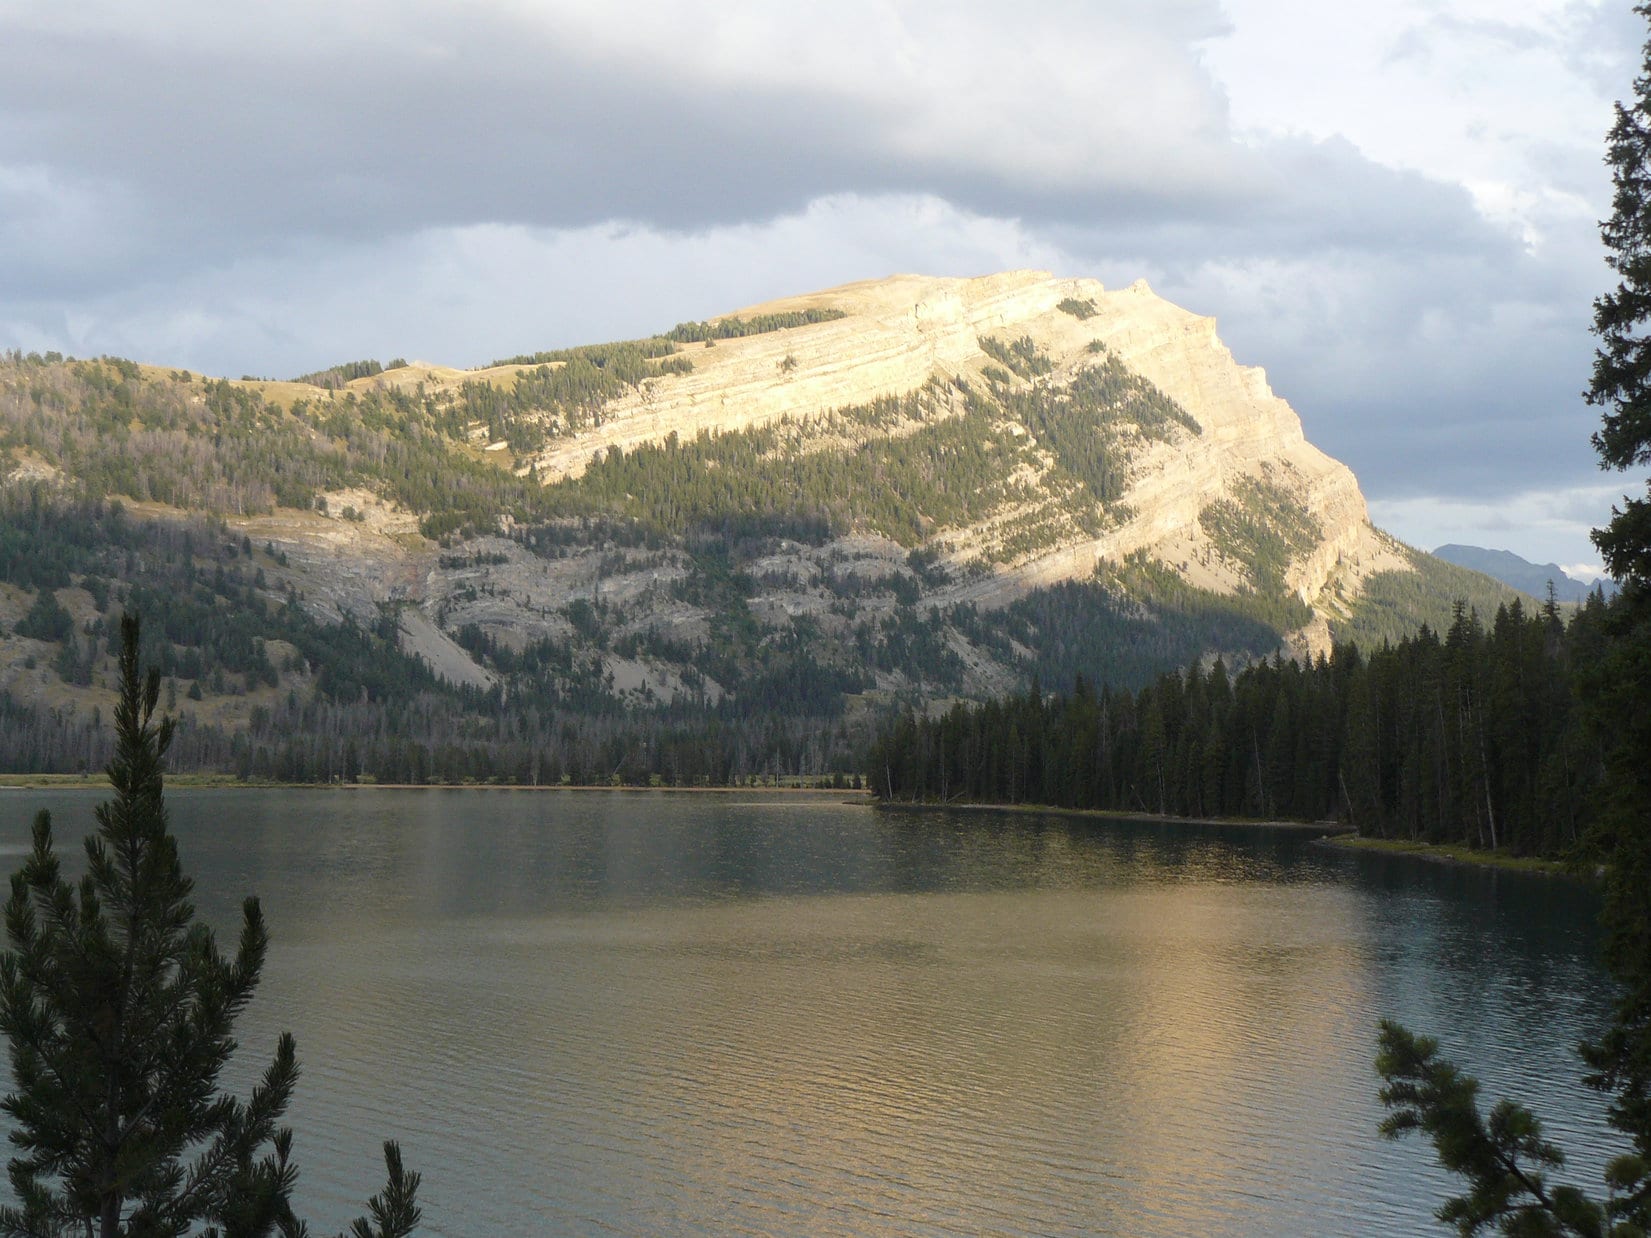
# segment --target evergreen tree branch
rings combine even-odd
[[[246,900],[236,955],[226,959],[207,926],[195,924],[191,880],[183,874],[162,795],[164,757],[173,733],[170,718],[157,719],[159,676],[138,672],[139,625],[123,619],[116,752],[107,772],[116,795],[97,809],[98,833],[86,843],[87,871],[76,889],[65,882],[53,850],[49,815],[36,818],[33,852],[13,879],[4,917],[9,947],[0,958],[0,1031],[10,1044],[13,1085],[0,1107],[16,1123],[8,1172],[17,1204],[0,1210],[0,1236],[131,1238],[199,1233],[217,1238],[297,1237],[307,1232],[289,1205],[298,1172],[291,1160],[291,1132],[279,1126],[299,1076],[294,1040],[283,1034],[273,1061],[244,1103],[218,1090],[217,1079],[236,1049],[232,1028],[257,989],[269,939],[257,899]],[[387,1149],[389,1185],[370,1202],[375,1238],[402,1238],[418,1223],[417,1178]]]

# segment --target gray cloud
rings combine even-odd
[[[561,32],[513,15],[425,7],[411,30],[383,11],[385,24],[339,45],[232,43],[206,37],[212,21],[173,17],[170,38],[117,38],[83,26],[0,41],[0,165],[53,168],[65,186],[106,185],[97,201],[108,236],[125,239],[133,275],[190,258],[209,264],[299,235],[356,241],[482,221],[574,228],[617,218],[682,230],[776,216],[829,193],[936,193],[974,212],[1043,221],[1133,224],[1160,219],[1217,231],[1220,243],[1268,247],[1484,244],[1483,229],[1462,191],[1374,166],[1344,143],[1276,142],[1252,149],[1230,141],[1219,91],[1193,68],[1183,39],[1219,30],[1207,5],[1165,6],[1146,27],[1137,5],[1093,6],[1091,57],[1052,42],[1061,32],[1046,13],[1029,54],[1053,57],[1049,85],[1025,65],[1000,67],[1013,84],[1044,92],[1046,99],[942,98],[945,90],[990,76],[992,47],[978,46],[949,82],[936,63],[916,63],[884,84],[805,73],[796,82],[752,73],[707,81],[644,56],[618,63]],[[912,49],[931,55],[922,25],[907,31]],[[23,273],[23,288],[47,286],[49,269]]]
[[[1406,30],[1388,50],[1387,59],[1394,63],[1412,59],[1427,59],[1441,38],[1453,38],[1479,43],[1494,51],[1527,51],[1542,48],[1547,43],[1543,35],[1530,27],[1503,21],[1480,18],[1465,18],[1447,14],[1435,14]]]
[[[355,246],[315,240],[157,283],[72,300],[25,304],[9,326],[0,310],[0,331],[21,338],[24,347],[116,352],[215,372],[292,375],[349,357],[405,355],[447,364],[478,365],[502,355],[640,334],[791,293],[905,269],[982,273],[1006,267],[1054,267],[1067,262],[1063,253],[1012,222],[968,215],[936,198],[845,196],[817,200],[801,212],[756,224],[739,224],[684,234],[635,225],[602,224],[576,230],[490,224],[428,230]]]
[[[471,364],[514,351],[645,331],[811,287],[911,269],[958,275],[1029,264],[1126,283],[1141,275],[1193,311],[1215,314],[1240,360],[1264,365],[1322,446],[1354,465],[1370,494],[1395,502],[1434,493],[1480,498],[1596,482],[1587,442],[1588,302],[1603,283],[1592,226],[1577,210],[1603,187],[1596,146],[1524,142],[1523,156],[1567,202],[1533,208],[1537,239],[1485,217],[1464,185],[1377,163],[1346,139],[1233,133],[1226,97],[1197,50],[1229,29],[1216,0],[1075,0],[1012,13],[1001,4],[896,4],[879,0],[695,6],[410,2],[229,7],[182,2],[145,11],[93,0],[78,6],[13,5],[0,22],[0,344],[116,352],[221,372],[296,373],[350,356],[403,354]],[[1619,91],[1643,28],[1611,6],[1576,2],[1554,20],[1549,45],[1578,78]],[[1531,29],[1467,24],[1444,13],[1448,38],[1530,49],[1541,41]],[[1434,33],[1418,32],[1398,53],[1424,59]]]
[[[1631,81],[1638,66],[1646,32],[1644,19],[1635,13],[1631,5],[1610,0],[1571,0],[1564,11],[1559,49],[1571,71],[1594,85],[1601,95],[1608,98],[1620,95]]]

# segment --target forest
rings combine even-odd
[[[1221,658],[1166,673],[1134,692],[1079,680],[1070,692],[1047,694],[1035,683],[1027,693],[980,705],[959,705],[938,717],[909,712],[875,741],[867,761],[871,786],[885,800],[1018,803],[1186,816],[1347,821],[1366,835],[1501,849],[1517,855],[1557,856],[1570,852],[1587,831],[1606,746],[1578,705],[1583,678],[1598,664],[1610,621],[1609,606],[1596,593],[1566,621],[1553,600],[1529,614],[1518,601],[1499,607],[1489,625],[1461,604],[1446,631],[1423,630],[1365,655],[1352,643],[1305,663],[1274,656],[1231,674]]]
[[[751,604],[761,589],[804,589],[805,581],[755,579],[745,565],[774,548],[785,523],[729,522],[708,502],[698,524],[685,520],[696,491],[687,481],[673,489],[688,535],[671,535],[645,510],[630,516],[556,517],[512,528],[515,543],[549,559],[607,545],[606,557],[683,566],[662,602],[706,615],[705,635],[685,642],[612,603],[577,600],[564,610],[569,633],[506,646],[479,627],[459,625],[452,636],[499,681],[492,690],[455,687],[400,647],[398,605],[386,604],[373,615],[327,619],[290,582],[281,550],[233,533],[224,520],[204,514],[177,520],[139,518],[115,501],[69,498],[50,486],[13,486],[0,490],[0,582],[24,592],[13,630],[66,688],[93,688],[107,680],[118,615],[130,611],[144,616],[145,658],[165,675],[168,708],[180,714],[177,768],[292,781],[721,782],[773,777],[843,779],[865,768],[866,747],[890,710],[965,691],[967,659],[988,659],[1065,692],[1081,679],[1130,693],[1218,648],[1242,665],[1272,656],[1283,628],[1300,622],[1299,602],[1251,590],[1229,597],[1194,588],[1143,555],[1094,577],[1035,590],[1002,610],[924,604],[925,591],[950,579],[933,551],[914,547],[900,572],[880,577],[827,569],[815,586],[831,596],[830,613],[756,616]],[[0,699],[0,771],[95,771],[107,757],[108,721],[87,704]],[[618,691],[604,667],[612,656],[674,667],[685,691],[663,699]],[[443,554],[456,568],[497,562],[501,555],[458,549]],[[664,464],[686,449],[669,445],[646,450]],[[64,603],[77,595],[79,623]],[[598,467],[592,486],[612,484]]]
[[[387,603],[375,616],[326,620],[290,582],[281,550],[236,534],[222,520],[203,515],[175,521],[138,518],[116,501],[74,500],[39,486],[0,489],[0,583],[19,591],[22,671],[43,662],[65,688],[94,688],[107,681],[120,613],[143,615],[145,661],[162,671],[166,706],[181,720],[173,755],[177,769],[289,781],[724,782],[773,777],[841,779],[857,773],[873,730],[899,698],[870,693],[880,676],[908,684],[913,702],[963,689],[965,656],[988,657],[1061,685],[1085,675],[1135,687],[1214,644],[1248,660],[1277,648],[1275,628],[1139,559],[1114,576],[1037,590],[1001,611],[923,605],[923,590],[948,578],[933,554],[914,549],[899,575],[828,574],[820,583],[834,598],[828,624],[806,614],[760,621],[750,604],[761,586],[726,542],[710,536],[679,550],[637,524],[578,521],[519,526],[512,536],[533,553],[554,557],[596,542],[688,568],[669,585],[667,602],[706,614],[706,635],[688,642],[634,621],[624,607],[578,599],[564,609],[570,633],[508,646],[475,625],[459,625],[453,637],[499,680],[493,690],[454,687],[400,647],[398,608]],[[97,770],[108,757],[109,722],[85,696],[43,701],[0,696],[0,770],[67,773]],[[664,700],[620,692],[603,668],[610,655],[676,667],[686,692]],[[453,564],[475,566],[500,556],[451,552]],[[708,680],[721,686],[720,696],[695,691]],[[754,555],[772,542],[735,543]]]
[[[179,717],[173,768],[288,781],[482,782],[725,783],[778,775],[844,779],[855,747],[841,726],[842,696],[864,682],[798,641],[765,641],[740,614],[747,582],[711,561],[692,579],[724,617],[720,636],[704,648],[682,652],[741,688],[723,702],[675,701],[640,710],[621,700],[603,680],[595,642],[578,648],[545,640],[518,653],[499,648],[478,633],[459,633],[486,662],[506,672],[508,689],[459,688],[435,676],[425,662],[399,649],[396,608],[385,607],[375,622],[325,622],[311,614],[300,595],[269,583],[280,552],[233,535],[222,522],[203,517],[177,523],[134,519],[117,502],[68,501],[38,488],[0,490],[0,582],[33,591],[33,603],[13,627],[16,635],[40,642],[62,684],[83,687],[108,677],[121,613],[143,616],[143,660],[163,675],[166,708]],[[28,704],[0,694],[0,771],[78,773],[96,771],[110,758],[113,730],[100,710]],[[214,721],[208,706],[224,699],[250,703],[246,728]],[[77,625],[57,595],[70,588],[85,591],[96,617]],[[867,631],[873,657],[894,637]]]

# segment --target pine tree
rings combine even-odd
[[[1483,1118],[1476,1103],[1477,1083],[1437,1056],[1435,1043],[1384,1022],[1378,1068],[1385,1081],[1381,1096],[1392,1112],[1381,1129],[1390,1136],[1417,1129],[1430,1135],[1443,1165],[1467,1179],[1469,1191],[1446,1202],[1438,1214],[1468,1235],[1493,1225],[1507,1234],[1642,1235],[1651,1230],[1651,903],[1644,895],[1651,876],[1651,690],[1651,501],[1627,499],[1594,539],[1622,589],[1605,623],[1609,643],[1584,686],[1607,757],[1596,842],[1606,863],[1606,963],[1620,992],[1605,1036],[1583,1049],[1591,1085],[1613,1095],[1609,1121],[1631,1144],[1606,1170],[1610,1196],[1602,1203],[1547,1185],[1543,1170],[1564,1164],[1562,1152],[1542,1138],[1540,1125],[1527,1109],[1504,1100]],[[1594,442],[1604,466],[1621,470],[1651,463],[1651,200],[1651,45],[1648,39],[1632,104],[1618,104],[1606,154],[1616,184],[1612,218],[1601,226],[1611,268],[1621,277],[1617,290],[1596,300],[1594,331],[1600,342],[1588,400],[1607,409]],[[1651,1],[1633,10],[1651,21]]]
[[[255,897],[245,901],[239,944],[232,959],[221,954],[210,929],[194,922],[193,881],[183,873],[163,797],[163,762],[174,731],[170,718],[155,719],[161,676],[139,674],[139,623],[123,617],[115,755],[107,771],[115,796],[97,809],[98,830],[84,842],[88,869],[76,887],[64,878],[53,845],[50,814],[42,811],[34,822],[32,853],[14,878],[5,913],[9,949],[0,959],[0,1030],[9,1042],[14,1088],[0,1104],[15,1125],[9,1175],[17,1205],[0,1209],[0,1234],[45,1238],[71,1234],[103,1237],[199,1234],[217,1238],[305,1234],[289,1203],[297,1172],[290,1158],[292,1132],[279,1125],[299,1074],[293,1037],[282,1034],[272,1063],[244,1102],[218,1090],[217,1079],[236,1048],[232,1027],[258,984],[269,938]],[[385,1145],[390,1182],[353,1231],[361,1238],[407,1235],[417,1223],[416,1175],[405,1172],[394,1144]]]
[[[1604,466],[1621,470],[1651,463],[1651,338],[1644,329],[1651,320],[1651,45],[1647,44],[1632,104],[1618,103],[1606,153],[1615,186],[1612,218],[1602,225],[1602,237],[1609,252],[1606,262],[1620,277],[1619,287],[1595,300],[1593,331],[1600,341],[1587,400],[1607,408],[1593,442]],[[1651,583],[1651,501],[1625,499],[1625,505],[1595,538],[1613,576]],[[1651,19],[1651,3],[1639,3],[1634,12]]]
[[[1612,1024],[1601,1040],[1585,1050],[1595,1085],[1614,1094],[1610,1120],[1633,1141],[1634,1155],[1624,1160],[1621,1186],[1643,1224],[1651,1215],[1651,907],[1644,894],[1651,877],[1651,769],[1644,758],[1651,749],[1651,499],[1626,499],[1594,540],[1622,588],[1607,616],[1608,652],[1589,678],[1590,706],[1606,746],[1606,780],[1599,841],[1609,869],[1605,906],[1606,960],[1621,989]],[[1596,300],[1594,331],[1600,342],[1588,400],[1607,409],[1594,441],[1603,465],[1620,470],[1651,464],[1651,158],[1651,42],[1647,41],[1632,105],[1618,104],[1607,155],[1615,187],[1612,218],[1601,227],[1611,266],[1621,278],[1616,290]],[[1634,11],[1651,21],[1651,3],[1640,3]]]

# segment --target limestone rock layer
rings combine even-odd
[[[1088,574],[1100,563],[1144,550],[1199,585],[1229,591],[1242,584],[1242,572],[1213,545],[1199,518],[1209,505],[1232,497],[1242,478],[1263,479],[1289,493],[1317,525],[1318,541],[1292,558],[1284,574],[1288,587],[1323,617],[1346,605],[1368,573],[1408,566],[1370,526],[1365,502],[1352,471],[1308,442],[1296,411],[1272,392],[1261,369],[1239,365],[1218,338],[1214,319],[1195,315],[1157,296],[1143,281],[1110,292],[1096,280],[1055,277],[1045,272],[1019,271],[974,278],[941,278],[905,275],[853,284],[754,306],[731,315],[740,318],[816,308],[843,312],[839,319],[689,348],[693,372],[662,377],[605,408],[601,426],[556,441],[533,461],[547,483],[580,474],[596,450],[657,442],[674,432],[686,439],[702,431],[726,432],[811,416],[916,390],[932,380],[978,382],[990,362],[980,338],[1029,339],[1053,361],[1056,379],[1096,362],[1098,345],[1189,411],[1202,429],[1176,442],[1150,442],[1130,463],[1125,520],[1096,538],[1075,538],[1022,562],[1001,563],[959,592],[984,605],[1010,600],[1030,587]],[[942,542],[965,559],[971,540],[963,529]]]

